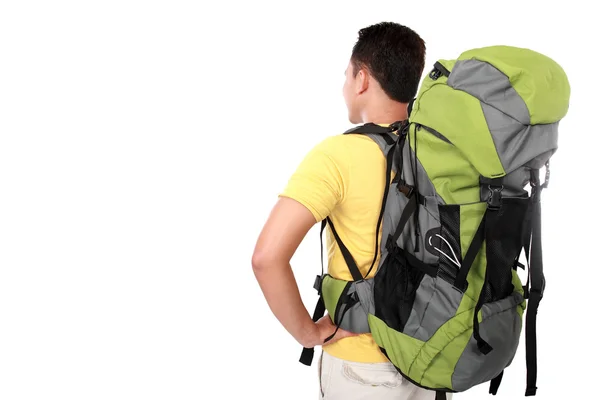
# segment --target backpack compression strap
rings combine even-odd
[[[536,323],[537,310],[542,297],[545,286],[543,271],[541,232],[541,208],[540,195],[543,188],[547,187],[548,181],[548,170],[547,168],[545,184],[540,185],[539,176],[539,170],[531,170],[531,184],[532,190],[528,212],[525,222],[528,231],[524,245],[529,266],[528,280],[524,288],[525,296],[528,300],[527,312],[525,321],[527,382],[526,396],[532,396],[536,395],[537,363]],[[501,199],[501,193],[502,177],[490,180],[482,178],[480,183],[489,185],[492,194],[488,200],[488,207],[470,245],[460,270],[453,285],[460,290],[466,290],[466,278],[477,253],[485,238],[493,229],[498,217],[498,206]],[[483,294],[481,294],[474,312],[473,333],[480,351],[484,354],[488,354],[493,348],[479,335],[479,325],[477,316],[482,304]],[[490,382],[490,393],[495,395],[502,379],[502,372]],[[484,283],[488,281],[488,269],[486,268]]]
[[[460,269],[454,281],[454,287],[465,293],[467,286],[467,276],[479,251],[483,244],[486,237],[490,237],[493,230],[499,217],[499,212],[502,202],[502,184],[503,178],[498,178],[490,179],[482,177],[480,179],[481,185],[488,186],[490,190],[490,195],[488,199],[488,205],[477,230],[468,249]],[[481,290],[478,301],[474,310],[473,325],[473,335],[476,340],[478,348],[482,354],[486,355],[494,349],[480,336],[478,314],[483,304],[485,291]],[[489,278],[489,268],[486,267],[484,278],[483,286],[485,286]]]

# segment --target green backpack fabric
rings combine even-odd
[[[527,396],[536,394],[536,313],[546,285],[542,265],[540,195],[549,178],[549,160],[557,148],[558,124],[568,111],[570,88],[566,73],[552,59],[531,50],[506,46],[493,46],[466,51],[454,60],[439,60],[422,82],[417,97],[410,103],[408,120],[395,123],[388,128],[369,123],[350,130],[344,134],[365,134],[378,143],[387,161],[386,188],[378,224],[375,254],[380,256],[374,277],[365,280],[329,219],[322,221],[321,234],[328,223],[352,275],[353,281],[342,281],[322,272],[314,284],[320,296],[313,317],[315,321],[327,312],[338,327],[359,333],[370,332],[382,351],[404,377],[420,387],[437,391],[437,398],[445,398],[446,392],[460,392],[485,382],[490,382],[490,393],[496,394],[504,371],[512,362],[518,347],[524,319],[527,369]],[[527,282],[521,282],[516,270],[525,267],[518,261],[523,250],[527,260]],[[304,349],[300,361],[310,366],[314,349]],[[540,183],[539,170],[546,166],[545,183]]]

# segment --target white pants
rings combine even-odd
[[[330,400],[360,400],[364,399],[389,400],[434,400],[436,395],[434,391],[423,389],[418,387],[402,377],[391,363],[362,363],[346,361],[332,356],[325,352],[322,352],[318,370],[319,371],[320,385],[319,399]],[[452,400],[452,394],[446,394],[448,400]]]

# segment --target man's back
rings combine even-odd
[[[313,214],[316,220],[320,221],[329,216],[342,240],[354,258],[363,276],[367,273],[373,261],[377,221],[380,211],[385,182],[385,159],[377,144],[367,136],[361,135],[348,134],[329,137],[313,148],[298,167],[281,196],[292,198],[307,207]],[[351,361],[372,363],[388,361],[372,339],[369,333],[340,340],[330,345],[325,345],[323,350],[336,357]],[[352,281],[352,276],[328,226],[327,239],[328,273],[334,278]],[[372,277],[376,271],[378,260],[368,276]],[[307,268],[319,268],[315,265]]]

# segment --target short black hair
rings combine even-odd
[[[358,39],[352,50],[351,62],[353,67],[354,77],[361,68],[366,68],[379,83],[386,94],[392,99],[403,103],[407,103],[416,96],[419,84],[424,67],[426,50],[424,41],[416,32],[405,26],[392,22],[383,22],[360,29],[358,33]]]

